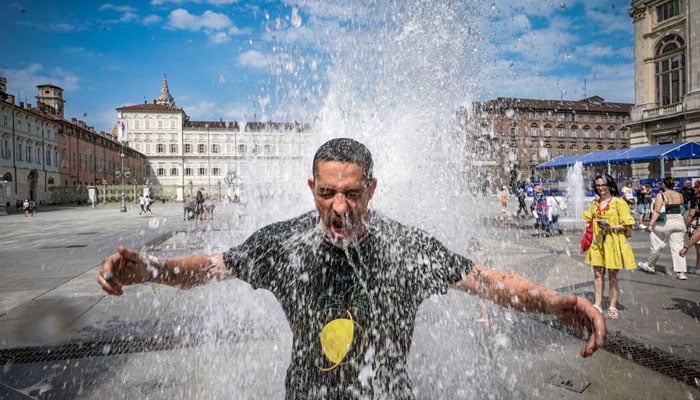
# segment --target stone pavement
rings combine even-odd
[[[292,341],[284,315],[272,296],[233,279],[184,291],[151,284],[129,287],[123,297],[106,296],[94,282],[100,261],[121,243],[159,256],[222,251],[246,237],[264,219],[242,214],[234,206],[218,206],[213,220],[196,227],[192,221],[184,221],[180,204],[155,204],[154,215],[139,216],[137,207],[120,214],[118,207],[45,207],[33,218],[15,214],[0,217],[0,383],[0,399],[137,399],[283,399],[284,378]],[[690,275],[687,281],[635,271],[623,271],[619,320],[607,319],[609,332],[606,349],[585,360],[577,355],[582,343],[577,332],[569,332],[547,318],[514,313],[456,291],[428,299],[419,312],[408,366],[419,399],[698,399],[700,372],[700,275]],[[541,284],[592,299],[592,273],[575,251],[581,232],[581,221],[563,219],[564,235],[547,238],[533,238],[529,219],[501,218],[495,199],[492,208],[486,207],[471,236],[463,238],[464,253],[483,264],[520,273]],[[639,261],[648,255],[648,236],[638,230],[630,240]],[[483,307],[489,314],[489,323],[477,322]],[[658,266],[671,266],[668,250]],[[694,253],[687,262],[694,265]]]

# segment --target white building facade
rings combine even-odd
[[[304,164],[311,140],[311,131],[307,125],[296,123],[218,121],[191,121],[184,110],[176,105],[164,76],[160,95],[152,102],[117,108],[118,119],[125,123],[128,139],[128,146],[146,155],[147,159],[145,185],[155,197],[178,201],[190,201],[198,191],[213,199],[232,199],[251,195],[262,196],[272,196],[294,189],[298,190],[300,184],[309,173],[310,167]]]

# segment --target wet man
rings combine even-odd
[[[450,251],[428,233],[403,225],[367,207],[377,187],[371,154],[363,144],[351,139],[333,139],[322,145],[315,155],[308,184],[317,209],[295,218],[263,227],[242,243],[222,254],[192,255],[160,260],[119,246],[118,253],[105,258],[97,281],[107,293],[121,296],[124,286],[144,282],[153,282],[186,288],[219,279],[237,278],[273,293],[281,304],[289,322],[293,336],[292,355],[286,378],[286,399],[325,399],[370,398],[413,399],[406,367],[416,313],[421,302],[432,294],[443,293],[452,288],[475,294],[516,310],[552,314],[568,325],[589,331],[590,336],[579,353],[584,357],[592,355],[603,343],[606,331],[604,319],[588,300],[571,295],[564,295],[535,284],[516,274],[487,268]]]

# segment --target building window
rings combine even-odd
[[[685,77],[685,44],[682,38],[677,35],[669,35],[660,41],[656,48],[655,54],[656,96],[657,105],[664,106],[682,102],[686,84]]]
[[[193,175],[193,173],[192,168],[188,167],[187,166],[184,170],[184,174],[185,176],[189,176]]]
[[[544,132],[544,137],[550,137],[551,135],[551,129],[549,127],[545,127]]]
[[[607,118],[607,122],[610,123],[615,123],[616,121],[616,116],[614,115],[608,115]]]
[[[166,168],[161,167],[157,168],[157,176],[165,176],[166,174],[166,170],[164,169]]]
[[[516,135],[517,131],[516,127],[512,127],[511,126],[510,131],[511,140],[514,141],[516,140]],[[253,149],[255,150],[257,150],[257,146]],[[258,151],[254,151],[256,152]]]
[[[216,176],[220,175],[220,168],[216,167],[215,166],[212,170],[212,175]]]
[[[17,144],[17,149],[16,158],[18,161],[22,161],[22,144],[20,143]]]
[[[583,138],[590,138],[590,129],[588,127],[584,127],[583,130]]]
[[[187,153],[191,153],[192,151],[192,145],[190,144],[184,144],[184,152]]]
[[[627,131],[623,129],[623,130],[620,131],[620,138],[623,139],[627,139]]]
[[[27,145],[26,148],[26,161],[28,162],[32,162],[32,147],[31,145]]]
[[[178,145],[176,144],[170,144],[170,153],[178,153]]]
[[[206,153],[206,146],[203,144],[198,144],[198,153]]]
[[[241,143],[238,147],[238,153],[241,155],[245,155],[246,153],[246,146],[242,144]]]
[[[163,144],[157,144],[157,147],[156,152],[160,154],[165,153],[165,145]]]
[[[162,129],[162,121],[160,120],[158,120],[157,125],[159,129]]]
[[[601,140],[603,136],[602,134],[602,130],[598,129],[596,129],[595,134],[595,138],[600,140],[600,138]]]
[[[557,137],[559,138],[563,138],[567,135],[565,135],[565,130],[563,128],[559,128],[557,131]]]
[[[150,129],[150,121],[148,120],[146,120],[144,125],[144,129]]]
[[[178,176],[179,174],[179,172],[177,168],[171,168],[170,173],[171,176]]]
[[[656,7],[657,23],[663,22],[665,20],[680,14],[680,0],[672,0],[668,2]]]
[[[211,147],[211,152],[218,155],[220,147],[219,144],[212,144]]]
[[[45,159],[46,157],[46,164],[47,166],[51,166],[51,152],[50,150],[46,150]]]
[[[600,123],[602,120],[602,116],[600,115],[596,115],[595,117],[595,121],[596,123]]]
[[[537,137],[539,134],[539,129],[536,127],[534,127],[530,130],[532,138],[533,137]]]
[[[202,167],[201,166],[198,170],[198,174],[201,176],[203,176],[207,175],[207,173],[206,168]]]

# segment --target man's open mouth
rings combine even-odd
[[[344,238],[349,236],[350,232],[350,227],[343,218],[337,217],[339,218],[333,218],[330,225],[331,231],[336,238]]]

